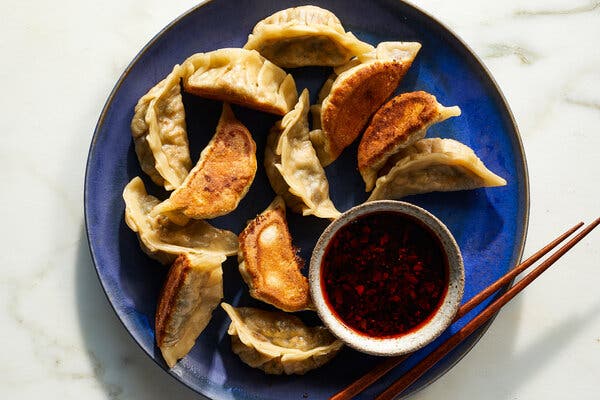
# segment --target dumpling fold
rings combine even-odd
[[[152,258],[164,264],[172,263],[179,254],[226,256],[237,254],[238,246],[237,236],[232,232],[215,228],[205,221],[199,220],[194,220],[183,226],[175,224],[163,215],[154,216],[150,215],[151,210],[161,202],[147,193],[143,181],[137,176],[124,189],[123,196],[126,205],[125,214],[125,223],[137,234],[142,250]]]
[[[416,141],[425,137],[428,128],[432,125],[443,121],[451,117],[461,115],[460,107],[445,107],[438,102],[434,95],[421,91],[400,94],[393,98],[384,105],[374,114],[361,139],[358,149],[358,168],[366,184],[366,191],[373,190],[377,177],[377,173],[385,164],[390,157],[401,149],[410,145]]]
[[[182,65],[186,70],[186,77],[183,82],[185,91],[199,96],[236,104],[274,114],[283,115],[291,110],[297,100],[297,91],[293,77],[282,69],[260,55],[257,51],[237,48],[227,48],[205,53],[198,53],[188,58]]]
[[[346,63],[354,56],[371,51],[373,46],[359,40],[351,32],[346,32],[338,18],[331,12],[322,8],[310,5],[284,9],[258,22],[249,37],[244,49],[256,50],[262,55],[280,67],[289,68],[308,66],[338,66]]]
[[[324,326],[308,327],[296,316],[280,312],[272,312],[251,308],[235,308],[225,302],[220,304],[232,320],[228,330],[232,343],[232,350],[249,366],[260,369],[269,374],[303,374],[328,362],[339,352],[343,345],[341,341],[333,336]]]
[[[224,103],[223,111],[214,136],[202,152],[198,162],[188,175],[180,187],[175,190],[168,199],[155,207],[151,215],[164,214],[178,224],[185,224],[189,218],[200,219],[208,219],[227,214],[236,208],[241,200],[247,193],[253,181],[257,170],[256,145],[250,133],[244,125],[236,119],[229,105]]]
[[[224,255],[209,255],[183,254],[177,257],[169,271],[167,278],[160,295],[155,318],[156,341],[167,364],[171,368],[190,351],[198,337],[208,324],[212,316],[212,312],[219,304],[223,296],[222,265],[226,258]]]
[[[186,70],[177,64],[168,76],[151,89],[137,103],[131,125],[131,132],[134,139],[135,150],[142,169],[157,185],[164,186],[166,190],[172,190],[178,187],[188,174],[191,164],[185,118],[185,113],[180,90],[180,81]]]
[[[293,312],[312,308],[307,278],[300,272],[304,262],[299,258],[296,250],[293,246],[286,219],[285,204],[281,197],[276,197],[269,207],[248,224],[246,228],[238,235],[240,244],[238,254],[239,270],[244,280],[249,287],[251,296],[285,311]]]
[[[322,165],[326,166],[332,163],[361,133],[372,115],[394,91],[408,70],[421,47],[420,43],[410,42],[382,42],[373,50],[357,57],[345,65],[335,69],[335,74],[326,81],[319,94],[319,104],[312,106],[313,124],[314,130],[309,134]]]
[[[294,109],[287,114],[272,128],[267,140],[264,163],[268,178],[275,192],[284,198],[287,204],[291,209],[304,215],[314,215],[321,218],[335,219],[341,214],[335,207],[329,196],[329,184],[324,170],[320,163],[315,150],[310,140],[308,122],[309,98],[308,91],[304,89]]]
[[[375,188],[367,201],[386,199],[399,199],[408,195],[439,191],[449,191],[466,190],[484,187],[502,186],[506,185],[506,180],[490,171],[469,147],[453,139],[430,138],[420,140],[391,157],[386,165],[381,171],[382,176],[377,179]]]

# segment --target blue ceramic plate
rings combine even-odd
[[[264,374],[247,366],[232,352],[226,331],[229,320],[220,308],[189,354],[169,372],[155,344],[154,317],[157,300],[167,269],[146,257],[140,249],[136,237],[124,223],[123,187],[135,176],[142,176],[151,193],[165,197],[141,171],[134,152],[129,126],[137,100],[170,71],[173,66],[192,54],[227,47],[242,47],[255,23],[278,10],[303,4],[303,1],[274,1],[270,0],[236,1],[216,0],[191,10],[164,29],[137,55],[115,86],[100,117],[92,142],[88,160],[85,187],[85,207],[87,230],[91,251],[100,280],[113,307],[126,328],[146,353],[168,372],[189,387],[214,399],[320,399],[328,397],[371,369],[381,360],[345,348],[330,364],[302,376],[279,376],[266,378]],[[435,95],[443,105],[460,105],[463,115],[430,128],[428,137],[452,137],[472,147],[491,170],[507,179],[508,185],[501,188],[413,196],[405,199],[432,212],[450,228],[462,250],[466,269],[465,301],[515,265],[521,257],[527,225],[528,207],[528,186],[526,165],[518,132],[509,109],[496,84],[474,54],[453,33],[422,11],[399,1],[311,1],[315,4],[333,11],[347,28],[360,38],[373,44],[389,40],[422,42],[422,49],[398,91],[424,90]],[[356,143],[327,169],[333,202],[343,211],[366,200],[364,185],[356,169]],[[192,158],[196,159],[214,132],[221,109],[221,103],[184,95]],[[248,194],[233,213],[212,221],[216,226],[240,232],[246,223],[271,202],[274,195],[261,166]],[[290,230],[303,258],[308,261],[314,244],[328,222],[289,213]],[[235,305],[258,305],[249,296],[238,272],[235,257],[224,263],[224,284],[225,300]],[[278,118],[236,106],[234,112],[253,134],[258,146],[258,156],[262,159],[267,131]],[[444,373],[468,351],[486,330],[482,328],[411,387],[410,392],[420,389]],[[330,72],[329,68],[306,68],[293,71],[299,91],[307,86],[314,104],[318,90]],[[410,360],[360,397],[370,399],[433,349],[431,345],[412,356]],[[464,320],[453,325],[438,343],[464,325]],[[315,316],[308,313],[302,317],[315,324]]]

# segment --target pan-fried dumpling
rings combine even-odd
[[[180,81],[185,71],[177,64],[168,76],[160,82],[138,101],[131,124],[131,131],[134,139],[135,149],[143,171],[147,173],[156,184],[163,186],[168,190],[172,190],[181,184],[189,172],[191,165],[185,119],[185,113],[180,90]]]
[[[164,214],[176,223],[185,224],[189,218],[200,219],[207,219],[227,214],[236,208],[251,186],[257,170],[256,145],[250,133],[244,125],[236,119],[228,104],[224,104],[223,111],[214,136],[201,154],[198,162],[181,185],[171,194],[170,198],[160,204],[152,211],[152,215]]]
[[[358,164],[359,170],[366,184],[366,191],[371,191],[374,187],[378,172],[385,164],[389,157],[396,153],[402,148],[406,147],[425,136],[428,128],[432,125],[461,114],[459,106],[445,107],[437,102],[436,97],[423,91],[416,91],[399,95],[390,100],[375,113],[361,139],[358,149]]]
[[[471,148],[453,139],[429,138],[431,139],[421,139],[390,158],[387,165],[381,171],[384,175],[377,179],[375,188],[367,201],[386,199],[398,199],[408,195],[438,191],[448,191],[465,190],[483,187],[501,186],[506,185],[506,181],[486,168],[482,161],[477,157]]]
[[[232,320],[228,330],[232,343],[232,350],[249,366],[260,369],[269,374],[303,374],[310,370],[320,367],[333,358],[343,346],[341,340],[337,339],[323,326],[308,327],[296,316],[280,312],[270,312],[252,308],[235,308],[225,302],[220,304]]]
[[[151,216],[150,211],[161,202],[147,193],[143,181],[137,176],[124,189],[123,196],[126,205],[125,214],[125,221],[132,230],[137,233],[143,251],[151,257],[164,264],[172,263],[179,254],[214,255],[232,255],[237,254],[238,244],[237,236],[232,232],[215,228],[205,221],[199,220],[191,221],[184,226],[176,225],[163,215]]]
[[[360,134],[371,116],[385,101],[392,94],[411,65],[421,46],[418,42],[384,42],[379,44],[375,50],[362,55],[343,66],[335,69],[335,74],[325,84],[319,94],[319,103],[311,108],[314,130],[309,134],[323,167],[329,165],[341,154],[342,150],[352,143]]]
[[[169,271],[167,278],[160,295],[155,318],[156,340],[164,359],[170,368],[190,351],[198,337],[208,324],[211,318],[213,310],[217,307],[223,297],[222,264],[227,258],[223,255],[204,255],[182,254],[175,261]]]
[[[289,68],[308,66],[338,66],[346,63],[354,56],[368,52],[374,48],[370,45],[359,40],[351,33],[345,31],[338,18],[330,11],[310,5],[281,10],[259,22],[254,28],[244,48],[257,50],[262,55],[280,67]]]
[[[279,115],[283,115],[291,110],[297,100],[297,91],[293,77],[277,66],[260,55],[257,51],[235,48],[225,48],[206,53],[195,54],[188,58],[182,65],[187,70],[183,88],[188,92],[203,97],[220,100]]]
[[[293,246],[286,219],[285,203],[281,197],[276,197],[270,206],[253,220],[249,222],[247,226],[239,235],[239,249],[238,254],[239,270],[244,280],[249,287],[251,296],[285,311],[293,312],[312,308],[307,278],[301,273],[303,262],[299,257],[296,250]]]
[[[334,219],[339,217],[340,213],[333,204],[329,196],[329,183],[310,140],[308,124],[309,97],[308,90],[304,89],[294,109],[287,114],[272,128],[268,138],[265,153],[265,166],[268,178],[275,192],[283,197],[290,208],[305,215],[314,215],[318,217]]]

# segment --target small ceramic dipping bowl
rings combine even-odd
[[[318,240],[311,258],[309,274],[310,291],[319,316],[332,333],[354,349],[369,354],[387,356],[406,354],[418,350],[438,337],[451,323],[458,310],[464,292],[464,267],[459,247],[447,227],[432,214],[421,208],[405,202],[384,200],[366,203],[350,209],[328,226]]]

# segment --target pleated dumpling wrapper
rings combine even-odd
[[[358,39],[350,32],[346,32],[338,18],[331,12],[322,8],[310,5],[306,5],[279,11],[257,23],[249,37],[244,49],[256,50],[262,55],[277,65],[284,68],[291,68],[307,66],[338,66],[346,63],[354,56],[371,51],[374,47]]]
[[[319,103],[311,107],[313,118],[313,129],[310,136],[322,166],[330,165],[361,133],[372,115],[392,94],[408,70],[421,47],[420,43],[412,42],[382,42],[372,51],[352,60],[347,64],[334,70],[335,74],[326,81],[319,94]]]
[[[390,158],[387,165],[380,171],[383,175],[378,178],[374,189],[368,201],[387,199],[399,199],[408,195],[439,191],[448,191],[467,190],[482,187],[506,186],[506,180],[490,171],[469,147],[453,139],[430,138],[419,140],[412,145],[402,150]]]
[[[251,296],[285,311],[293,312],[312,308],[307,278],[300,272],[304,262],[299,258],[296,250],[293,246],[286,219],[285,204],[282,198],[278,196],[265,211],[249,222],[247,226],[239,235],[240,244],[238,254],[239,270],[244,280],[249,287]]]
[[[322,326],[308,327],[296,316],[280,312],[273,312],[265,311],[254,308],[235,308],[225,302],[220,304],[232,320],[227,333],[231,336],[232,349],[245,363],[252,367],[261,369],[269,374],[302,374],[319,367],[331,360],[339,351],[342,347],[343,343]]]
[[[187,92],[203,97],[219,100],[278,115],[283,115],[291,110],[296,102],[298,97],[295,83],[293,77],[282,69],[260,55],[257,51],[237,48],[225,48],[206,53],[195,54],[190,57],[181,65],[187,69],[184,88]]]
[[[392,155],[415,142],[425,137],[428,128],[432,125],[443,121],[451,117],[460,115],[461,111],[458,106],[448,107],[442,106],[432,94],[421,91],[400,94],[393,98],[384,105],[374,114],[361,139],[358,149],[358,168],[366,184],[366,191],[371,191],[374,187],[378,172]]]
[[[151,257],[164,264],[171,264],[179,254],[226,256],[237,254],[238,246],[237,236],[232,232],[215,228],[205,221],[199,220],[191,221],[184,226],[176,225],[163,215],[151,216],[150,211],[161,202],[152,195],[147,194],[143,181],[137,176],[124,189],[123,196],[126,205],[125,214],[125,223],[137,234],[142,250]]]
[[[256,145],[250,133],[244,125],[236,119],[229,105],[225,103],[215,134],[201,154],[198,162],[186,178],[180,187],[175,190],[168,199],[161,203],[152,211],[152,215],[164,214],[177,224],[186,224],[189,218],[200,219],[206,219],[213,218],[227,214],[236,208],[241,200],[247,193],[254,179],[257,170]]]
[[[291,209],[304,215],[314,215],[321,218],[335,219],[341,214],[335,207],[329,196],[329,184],[324,170],[320,163],[309,137],[308,117],[309,103],[309,97],[308,90],[304,89],[295,108],[273,127],[267,139],[264,162],[267,175],[274,190],[277,194],[283,197],[286,203]]]
[[[182,254],[176,258],[170,269],[167,278],[160,295],[155,318],[156,341],[167,364],[171,368],[190,351],[198,337],[210,321],[213,311],[218,305],[223,297],[222,264],[227,258],[223,255],[208,255]]]
[[[131,124],[131,132],[134,139],[135,150],[142,169],[157,185],[164,186],[166,190],[173,190],[181,184],[187,175],[192,165],[190,157],[188,139],[186,130],[185,113],[180,90],[180,80],[185,74],[185,69],[177,64],[168,76],[155,86],[138,101]]]

